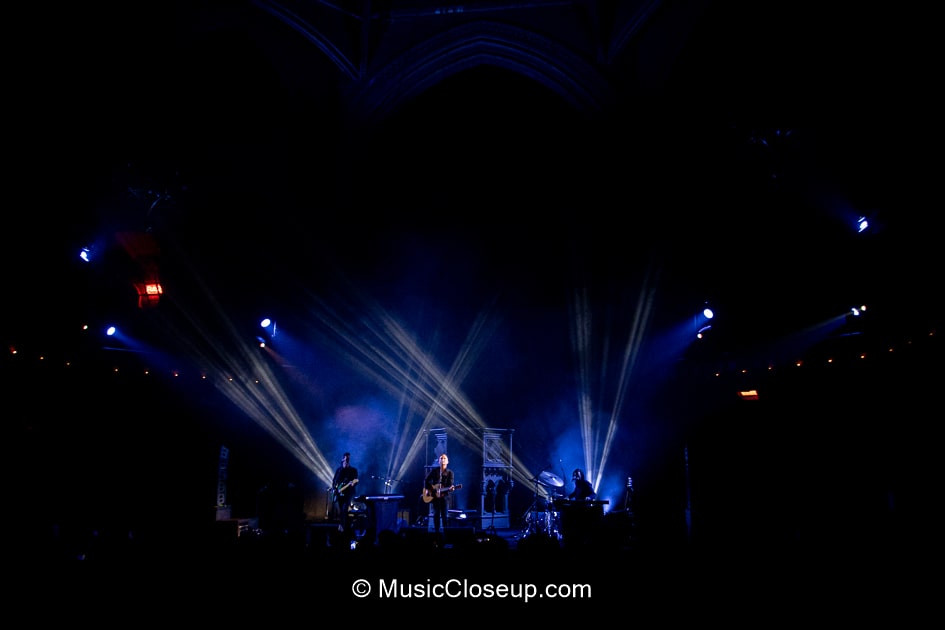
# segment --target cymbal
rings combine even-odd
[[[548,471],[544,471],[537,476],[540,484],[553,487],[560,487],[564,486],[564,481],[552,472]]]

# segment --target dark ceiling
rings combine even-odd
[[[407,265],[429,243],[448,249],[461,239],[489,286],[522,284],[552,302],[573,282],[630,283],[641,264],[657,255],[681,309],[705,299],[740,300],[750,286],[751,300],[727,309],[746,323],[776,304],[807,301],[783,326],[803,325],[868,290],[921,299],[933,248],[926,209],[934,172],[922,146],[934,147],[936,94],[929,70],[932,48],[920,16],[792,3],[671,2],[646,4],[572,3],[464,3],[463,13],[444,15],[439,3],[203,3],[141,3],[104,16],[77,6],[50,18],[23,17],[30,37],[21,52],[43,60],[14,70],[15,182],[37,208],[10,217],[27,255],[42,265],[84,240],[123,230],[162,230],[223,265],[243,296],[254,265],[284,255],[286,268],[310,268],[317,250],[389,285],[394,261]],[[883,233],[856,240],[849,222],[861,213]],[[437,293],[469,291],[472,282],[467,277],[436,289]],[[566,278],[575,261],[589,268],[585,279]],[[373,85],[394,84],[374,93],[385,102],[366,103]],[[506,51],[530,44],[529,56]],[[580,67],[597,77],[574,79]],[[353,111],[373,113],[359,122]]]

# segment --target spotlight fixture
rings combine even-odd
[[[97,238],[92,241],[85,244],[79,249],[78,254],[79,259],[85,263],[98,263],[100,258],[102,258],[107,246],[103,238]]]
[[[696,335],[698,339],[702,339],[707,332],[713,327],[708,322],[714,318],[714,311],[706,305],[701,312],[701,318],[696,315],[696,325],[697,331]]]
[[[277,333],[277,326],[275,320],[268,317],[264,317],[264,318],[260,320],[259,326],[266,331],[270,340],[274,339]]]

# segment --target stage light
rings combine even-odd
[[[698,315],[695,318],[695,326],[697,330],[696,335],[698,339],[702,339],[708,331],[712,328],[711,324],[705,323],[714,318],[714,311],[709,306],[705,306],[701,313],[701,320]]]
[[[857,232],[860,233],[864,232],[869,226],[869,222],[865,216],[860,216],[857,220]]]
[[[106,328],[105,333],[108,336],[113,336],[115,335],[117,331],[116,327],[113,325]]]
[[[107,246],[103,239],[97,239],[93,242],[90,242],[86,244],[79,249],[78,256],[84,263],[97,263],[106,249]]]
[[[867,308],[866,305],[861,305],[857,307],[851,307],[847,313],[846,317],[848,321],[864,316]]]
[[[259,326],[266,332],[270,341],[276,337],[277,331],[277,325],[274,319],[267,317],[260,320]],[[262,346],[266,343],[261,337],[257,336],[261,343]]]

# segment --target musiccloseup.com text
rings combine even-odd
[[[456,578],[437,581],[429,580],[418,582],[410,582],[397,579],[380,579],[372,580],[361,578],[353,581],[350,592],[359,599],[372,598],[383,600],[412,599],[429,599],[433,600],[454,599],[512,599],[526,602],[537,599],[575,599],[588,600],[592,598],[592,587],[588,584],[549,584],[542,586],[532,583],[481,583],[465,578]]]

